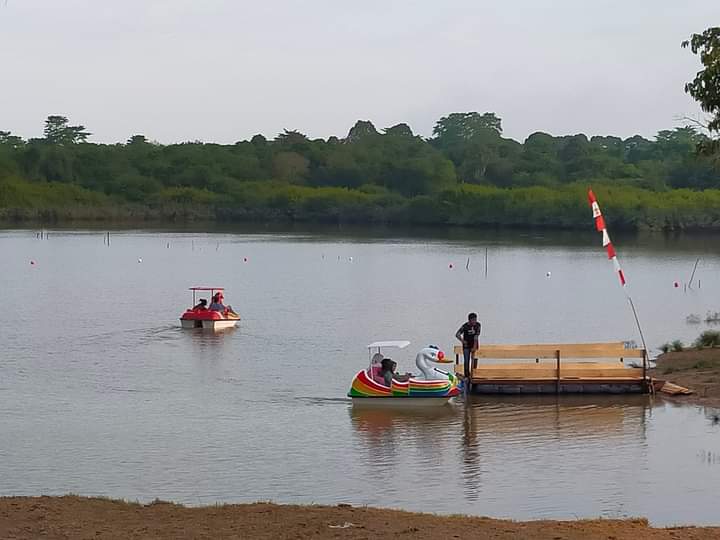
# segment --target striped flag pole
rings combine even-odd
[[[606,224],[595,195],[590,188],[588,191],[588,198],[592,211],[595,222],[596,230],[602,234],[602,244],[605,248],[607,253],[608,259],[612,261],[614,269],[619,279],[621,285],[631,307],[643,346],[647,354],[647,347],[634,303],[628,289],[626,277],[618,260],[617,255],[606,228]],[[643,358],[643,365],[645,370],[645,358]]]

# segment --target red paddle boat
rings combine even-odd
[[[223,305],[224,295],[224,288],[220,287],[191,287],[193,299],[193,307],[188,309],[181,315],[180,319],[182,328],[187,329],[199,328],[217,331],[235,327],[240,322],[240,316],[229,306]],[[196,304],[196,297],[200,291],[205,291],[210,292],[211,302],[208,306],[206,299],[201,299]]]

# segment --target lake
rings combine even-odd
[[[720,427],[714,412],[697,406],[681,406],[645,396],[475,397],[434,412],[355,411],[346,396],[353,374],[367,364],[366,343],[383,339],[409,339],[411,347],[394,356],[401,371],[414,369],[414,352],[431,343],[451,352],[455,332],[470,310],[479,312],[484,343],[640,341],[628,303],[596,234],[453,230],[434,233],[338,229],[287,232],[216,229],[211,232],[126,230],[111,232],[108,247],[103,230],[52,230],[41,240],[33,230],[0,230],[0,272],[5,308],[0,317],[0,495],[83,494],[147,501],[157,497],[192,505],[263,500],[282,502],[367,504],[441,513],[464,513],[517,519],[646,516],[655,524],[720,524]],[[649,349],[678,338],[689,344],[709,323],[687,324],[686,316],[720,310],[720,236],[633,236],[615,239]],[[178,317],[192,301],[188,286],[226,286],[225,300],[243,316],[240,328],[219,334],[180,329]],[[696,259],[700,258],[691,288],[687,287]]]

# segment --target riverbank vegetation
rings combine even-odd
[[[585,195],[588,184],[592,184],[614,229],[710,229],[720,227],[720,171],[694,150],[705,139],[693,126],[660,132],[655,139],[575,136],[557,137],[535,132],[522,144],[502,136],[501,120],[493,114],[451,114],[438,121],[433,139],[418,138],[404,123],[379,132],[370,122],[358,122],[343,139],[311,140],[297,131],[286,131],[271,141],[259,136],[229,146],[196,142],[160,146],[139,135],[122,144],[89,144],[84,126],[71,126],[64,117],[49,117],[43,138],[26,140],[0,131],[0,215],[7,220],[121,219],[144,220],[148,219],[246,221],[306,221],[340,223],[393,223],[507,226],[588,227],[589,221]]]
[[[708,329],[702,332],[695,340],[692,346],[696,349],[713,348],[720,347],[720,331]],[[659,347],[662,353],[675,352],[681,352],[686,348],[681,340],[676,340],[664,344]]]
[[[343,138],[311,139],[299,131],[286,130],[271,141],[260,135],[228,145],[195,141],[166,145],[153,142],[143,135],[135,135],[122,144],[88,143],[91,134],[83,125],[72,125],[64,116],[48,116],[42,137],[25,140],[7,131],[0,131],[0,219],[58,221],[66,219],[272,221],[306,221],[336,223],[386,223],[577,228],[591,226],[586,200],[586,188],[592,184],[613,229],[651,229],[672,230],[720,228],[720,148],[712,135],[720,129],[720,28],[712,28],[683,44],[699,55],[704,68],[685,88],[712,117],[706,126],[689,125],[661,131],[653,138],[573,135],[556,137],[542,132],[532,133],[523,143],[503,136],[502,119],[492,112],[451,113],[437,120],[431,138],[419,137],[404,123],[378,130],[370,121],[358,121]]]
[[[695,403],[715,408],[720,408],[720,348],[714,346],[698,348],[696,347],[683,350],[665,352],[657,358],[657,368],[650,370],[650,374],[653,379],[668,380],[675,384],[692,390],[693,394],[673,396],[673,398],[684,402]],[[719,415],[715,412],[713,418],[717,419]]]

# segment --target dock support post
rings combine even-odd
[[[556,394],[560,394],[560,379],[561,375],[560,370],[560,350],[556,350]]]

